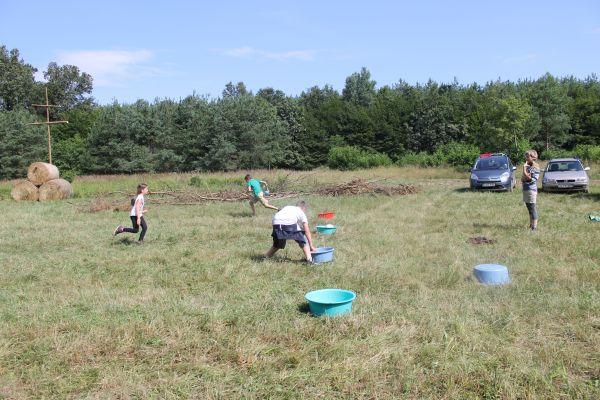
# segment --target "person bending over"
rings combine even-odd
[[[289,205],[284,207],[274,215],[272,222],[272,234],[273,244],[271,248],[266,252],[265,257],[270,258],[279,250],[285,248],[286,240],[294,240],[301,247],[308,262],[312,262],[312,258],[311,251],[315,251],[306,214],[306,203],[300,200],[295,206]]]

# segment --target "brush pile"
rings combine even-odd
[[[384,186],[376,184],[375,181],[365,181],[358,179],[343,184],[319,189],[314,193],[325,196],[343,196],[367,194],[384,194],[388,196],[397,195],[417,194],[421,189],[412,185],[405,185],[401,184],[396,186]]]
[[[272,192],[266,197],[269,201],[310,195],[333,196],[345,196],[369,194],[383,194],[389,196],[415,194],[420,192],[421,188],[413,185],[384,186],[374,183],[377,181],[365,181],[358,179],[343,184],[321,187],[313,189],[293,189],[298,185],[292,185],[288,182],[281,184],[276,192]],[[200,191],[196,189],[169,189],[149,192],[152,204],[189,205],[200,204],[210,202],[239,202],[251,199],[251,195],[245,190],[228,189],[216,192]],[[134,193],[120,192],[112,192],[102,194],[92,201],[83,211],[94,212],[107,210],[122,211],[131,209],[130,200],[108,200],[116,195],[121,198],[125,196],[130,199],[135,197]]]

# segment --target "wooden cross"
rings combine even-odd
[[[49,163],[52,164],[51,136],[51,130],[50,126],[53,124],[68,123],[68,121],[50,121],[49,114],[49,107],[60,107],[53,105],[49,105],[48,96],[48,91],[46,86],[45,91],[45,96],[46,104],[32,104],[33,106],[40,107],[44,107],[46,112],[46,121],[44,122],[29,123],[28,125],[47,125],[48,143],[48,149]]]

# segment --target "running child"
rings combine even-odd
[[[144,183],[140,183],[137,187],[137,194],[130,213],[130,217],[133,228],[126,228],[120,225],[114,230],[114,235],[126,232],[131,233],[138,233],[141,226],[141,232],[137,243],[142,245],[147,229],[147,225],[144,219],[143,214],[149,210],[144,210],[145,200],[144,195],[148,194],[148,186]]]
[[[264,196],[264,193],[262,187],[263,183],[268,191],[269,190],[267,182],[258,180],[252,178],[250,174],[245,175],[245,180],[247,183],[248,192],[252,192],[253,196],[249,203],[251,207],[253,216],[256,216],[255,205],[258,201],[266,208],[272,209],[278,211],[280,210],[277,207],[270,205]]]

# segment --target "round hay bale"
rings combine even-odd
[[[28,171],[27,177],[33,184],[38,186],[43,184],[48,181],[59,178],[59,170],[55,165],[47,163],[41,162],[35,162],[29,166]]]
[[[20,201],[22,200],[37,201],[39,197],[39,192],[38,187],[29,181],[27,180],[17,182],[11,191],[11,197],[15,200]]]
[[[71,184],[67,181],[63,179],[53,179],[43,184],[39,189],[39,201],[54,200],[59,200],[69,198],[71,197],[73,193]]]

